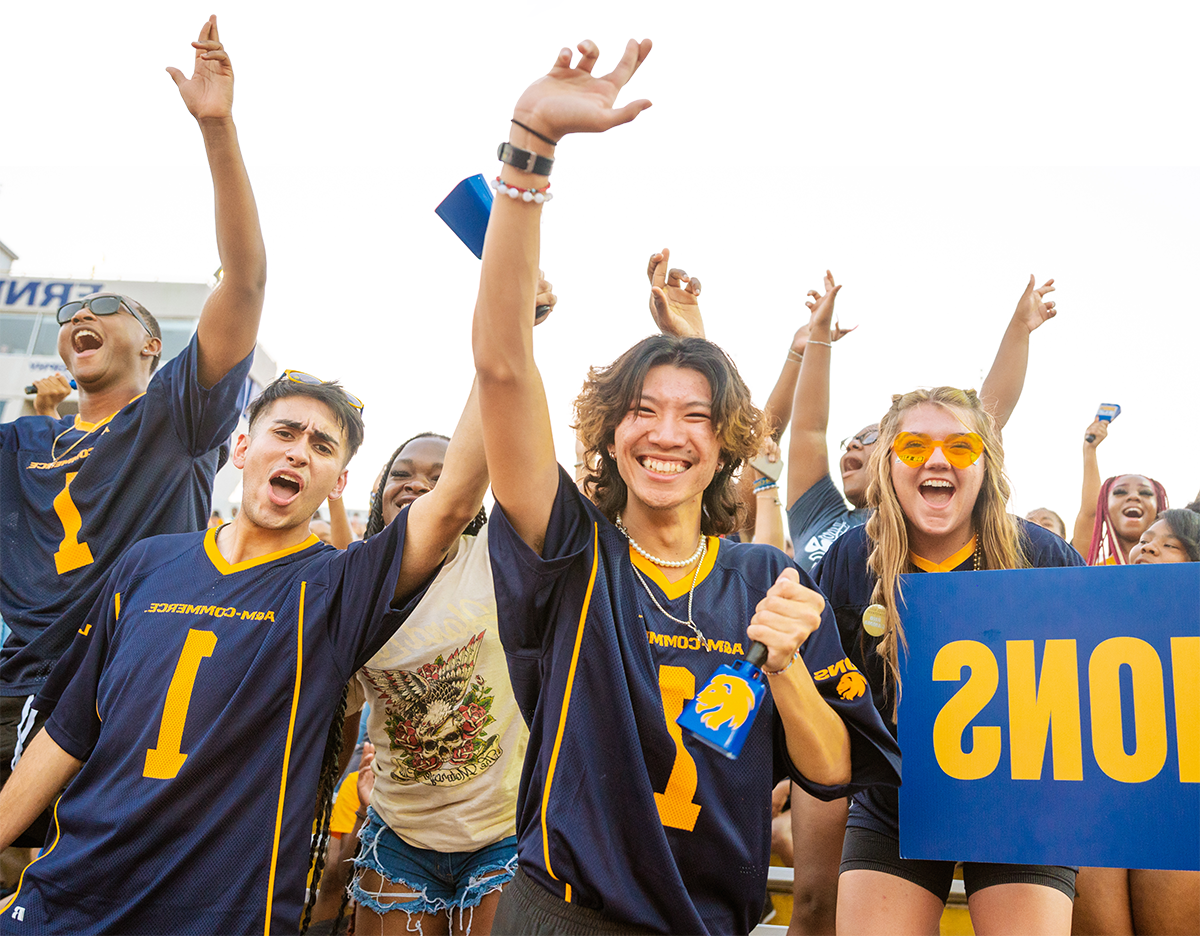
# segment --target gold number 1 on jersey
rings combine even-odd
[[[181,751],[182,736],[189,706],[199,667],[203,659],[211,656],[217,642],[215,632],[190,629],[167,691],[156,748],[147,749],[143,776],[154,779],[174,779],[189,755]]]
[[[62,574],[90,564],[94,561],[88,544],[78,539],[82,526],[81,514],[71,498],[69,490],[70,485],[78,472],[66,473],[64,488],[54,499],[53,508],[63,526],[64,536],[58,551],[54,555],[57,573]]]
[[[667,728],[676,748],[676,754],[664,793],[653,793],[663,826],[689,831],[693,831],[701,809],[700,804],[692,802],[698,786],[698,774],[694,759],[684,746],[681,727],[677,722],[686,700],[695,696],[695,675],[685,667],[664,665],[659,667],[659,682]]]

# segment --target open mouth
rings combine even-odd
[[[864,463],[860,457],[850,455],[844,457],[842,464],[843,466],[843,473],[858,470],[862,468]]]
[[[1124,508],[1122,512],[1122,516],[1133,519],[1142,519],[1144,515],[1143,509],[1135,505],[1131,505]]]
[[[949,503],[954,496],[955,488],[951,482],[945,479],[937,478],[931,478],[921,483],[918,489],[925,502],[934,507],[942,507]]]
[[[72,345],[75,352],[79,354],[89,351],[98,350],[103,344],[103,339],[100,334],[89,328],[82,328],[73,333],[72,338]]]
[[[658,474],[670,475],[679,474],[685,471],[690,467],[690,463],[681,460],[665,459],[648,456],[643,456],[638,459],[639,464],[648,471]]]
[[[270,484],[272,500],[277,504],[282,506],[288,504],[298,496],[302,487],[300,479],[294,475],[280,472],[270,478]]]

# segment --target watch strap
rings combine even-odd
[[[526,150],[515,147],[510,143],[505,142],[500,144],[497,151],[497,158],[502,162],[512,166],[519,170],[536,175],[549,176],[555,159]]]

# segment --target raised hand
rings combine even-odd
[[[651,255],[646,273],[652,286],[649,303],[651,315],[663,334],[678,337],[705,337],[704,326],[698,302],[701,286],[699,279],[688,275],[683,269],[669,268],[669,248]]]
[[[802,348],[797,348],[796,344],[801,336],[800,332],[805,331],[804,338],[806,343],[809,334],[816,329],[829,329],[831,341],[837,341],[857,328],[857,326],[844,329],[837,323],[832,323],[836,296],[842,287],[835,284],[831,272],[827,270],[824,279],[824,294],[812,290],[807,293],[813,299],[804,303],[811,313],[806,332],[804,326],[798,331],[793,341],[793,349],[802,354]]]
[[[1035,288],[1035,276],[1031,274],[1029,281],[1019,301],[1014,314],[1014,321],[1020,321],[1031,332],[1057,314],[1054,301],[1044,302],[1044,297],[1055,289],[1053,279],[1049,279],[1040,287]]]
[[[577,46],[582,56],[575,67],[571,67],[572,51],[566,47],[562,49],[549,73],[529,86],[519,99],[514,109],[514,118],[555,140],[574,132],[601,132],[630,121],[652,104],[649,100],[641,99],[614,109],[615,98],[649,53],[652,43],[648,38],[640,43],[630,40],[618,65],[606,76],[595,78],[591,73],[600,53],[593,41],[585,40]]]
[[[539,269],[538,273],[539,279],[536,290],[535,309],[535,326],[544,322],[553,310],[558,300],[554,293],[552,284],[545,280],[544,272]]]
[[[57,406],[68,396],[72,389],[67,377],[57,372],[49,376],[34,381],[33,386],[35,390],[34,410],[37,415],[45,415],[58,418]]]
[[[191,43],[196,51],[194,73],[188,80],[181,71],[173,67],[166,69],[176,84],[189,111],[197,120],[230,118],[232,111],[234,76],[229,58],[219,39],[216,18],[213,14],[202,28],[198,40]]]
[[[1094,451],[1097,447],[1107,436],[1110,421],[1096,418],[1087,429],[1085,434],[1084,449],[1085,453],[1090,450]]]

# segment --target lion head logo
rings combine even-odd
[[[864,695],[866,690],[866,680],[860,672],[851,670],[845,673],[839,682],[836,690],[843,700],[850,701]]]
[[[755,705],[755,695],[745,681],[739,678],[727,675],[718,675],[697,695],[696,706],[697,713],[708,712],[701,719],[702,724],[710,730],[715,731],[728,723],[733,730],[744,724]]]

